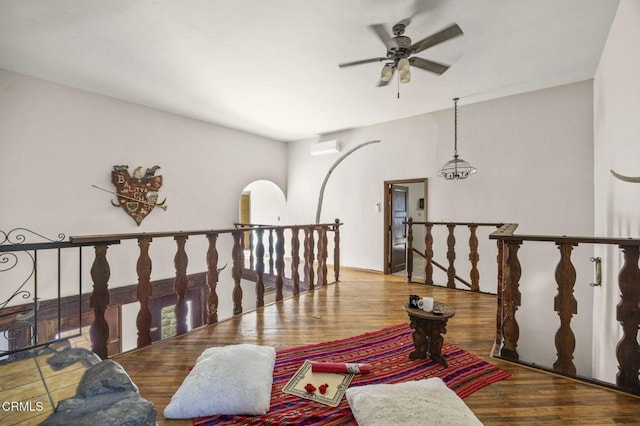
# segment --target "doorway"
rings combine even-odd
[[[413,179],[392,180],[384,182],[384,265],[383,270],[385,274],[392,274],[406,269],[406,262],[407,238],[405,222],[410,216],[415,221],[427,221],[428,178],[418,178]]]
[[[239,222],[242,224],[251,224],[251,191],[245,191],[240,194],[239,215]],[[250,236],[248,232],[243,233],[243,247],[247,248],[250,247]]]

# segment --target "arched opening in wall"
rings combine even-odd
[[[239,215],[239,222],[245,224],[268,225],[278,225],[286,222],[285,214],[286,212],[286,198],[279,186],[272,182],[267,180],[259,180],[250,183],[243,189],[240,196]]]
[[[265,225],[272,226],[286,224],[286,199],[282,190],[275,183],[265,180],[260,180],[250,183],[241,191],[239,203],[239,222],[244,225]],[[250,232],[244,232],[243,243],[243,267],[253,271],[255,263],[257,234],[255,230]],[[273,234],[267,233],[268,241],[262,240],[262,244],[267,244],[266,255],[270,258],[266,261],[269,266],[264,273],[273,274],[273,250],[277,241]],[[275,301],[275,287],[269,284],[270,280],[266,279],[264,297],[267,304]],[[254,281],[256,280],[246,277],[243,273],[243,278]]]

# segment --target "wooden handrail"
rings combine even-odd
[[[248,231],[252,229],[247,227],[241,229],[237,228],[215,229],[180,231],[155,232],[139,233],[110,234],[106,235],[92,235],[70,236],[69,241],[73,244],[91,245],[95,243],[110,243],[122,240],[127,240],[138,239],[142,237],[155,238],[189,236],[214,234],[231,234],[239,230],[244,231]],[[300,228],[307,227],[311,227],[315,229],[319,229],[325,227],[332,231],[336,225],[340,226],[344,224],[340,222],[336,223],[313,224],[301,225],[289,225],[283,226],[277,225],[261,226],[254,226],[264,230],[275,230],[279,228],[289,228],[296,227]]]
[[[522,270],[518,255],[519,248],[525,242],[552,242],[559,248],[560,258],[555,270],[555,277],[558,292],[553,300],[554,310],[558,313],[560,324],[555,336],[555,342],[558,358],[553,364],[553,371],[576,378],[576,368],[572,361],[575,348],[575,339],[571,326],[572,317],[578,312],[577,301],[574,296],[574,287],[576,280],[576,271],[570,258],[573,248],[582,244],[594,244],[617,245],[621,250],[624,263],[618,274],[618,284],[620,291],[620,300],[616,307],[616,319],[621,325],[623,334],[616,347],[616,353],[619,371],[616,377],[616,388],[640,396],[640,346],[637,341],[640,322],[638,307],[640,303],[640,268],[638,264],[640,256],[640,238],[600,237],[586,236],[528,235],[514,234],[518,224],[505,224],[488,237],[498,241],[498,247],[504,249],[504,276],[499,275],[498,288],[498,306],[496,348],[500,350],[493,355],[520,362],[517,347],[519,339],[519,327],[516,315],[521,304],[520,281]]]
[[[476,235],[476,231],[478,227],[503,227],[504,223],[500,222],[472,222],[432,221],[414,221],[410,218],[402,224],[408,227],[407,238],[408,249],[407,252],[407,281],[411,283],[413,271],[413,226],[425,226],[425,239],[424,243],[425,249],[424,257],[426,261],[425,270],[425,284],[429,285],[433,285],[433,264],[447,273],[447,288],[456,288],[456,281],[461,282],[472,291],[476,292],[480,291],[479,281],[480,279],[480,274],[477,266],[480,259],[478,252],[478,239]],[[455,231],[456,227],[465,227],[469,229],[469,250],[468,259],[471,265],[470,276],[470,282],[462,278],[456,273],[455,261],[456,257],[456,240]],[[432,230],[434,226],[446,226],[448,230],[447,242],[447,257],[449,264],[446,268],[433,260],[433,239]]]
[[[619,372],[616,377],[616,389],[640,396],[640,346],[637,339],[640,322],[638,311],[640,304],[640,238],[557,235],[533,235],[517,234],[518,223],[467,222],[415,222],[410,218],[406,223],[408,230],[407,270],[409,282],[411,278],[413,253],[417,252],[426,259],[425,274],[426,284],[433,284],[430,268],[432,264],[447,272],[448,280],[447,286],[451,288],[456,277],[454,262],[456,239],[453,231],[457,227],[466,227],[470,229],[469,248],[469,260],[471,264],[471,291],[477,290],[478,272],[476,266],[479,259],[477,252],[478,241],[475,232],[478,226],[493,226],[498,228],[489,235],[490,240],[497,241],[497,259],[498,271],[497,275],[496,350],[493,355],[547,371],[551,371],[571,377],[585,379],[577,375],[576,367],[573,362],[575,346],[575,338],[570,322],[578,311],[578,302],[574,296],[577,273],[571,259],[574,248],[582,244],[617,245],[625,262],[618,274],[618,283],[620,291],[620,300],[616,307],[616,318],[622,328],[622,337],[616,345],[616,354]],[[557,356],[552,366],[544,366],[520,360],[517,346],[520,338],[520,328],[517,315],[523,299],[520,290],[521,276],[526,274],[520,263],[519,250],[522,245],[529,242],[552,243],[558,248],[559,260],[553,272],[557,286],[557,294],[549,300],[558,314],[559,324],[554,340]],[[433,261],[433,239],[432,230],[434,226],[445,226],[449,229],[446,241],[448,268]],[[425,227],[425,255],[412,248],[413,236],[412,227],[418,225]]]
[[[573,244],[576,243],[600,244],[631,245],[636,245],[640,246],[640,238],[603,237],[583,236],[532,235],[522,234],[513,234],[518,224],[505,224],[488,236],[490,239],[508,241],[528,241],[549,242]]]
[[[107,249],[113,242],[118,243],[122,240],[138,240],[139,254],[137,263],[139,312],[137,320],[138,332],[138,348],[151,344],[150,333],[151,316],[148,303],[152,292],[150,278],[151,272],[150,243],[160,238],[173,238],[177,247],[174,259],[175,270],[174,287],[177,298],[175,307],[176,329],[177,335],[187,332],[187,307],[185,295],[188,284],[187,268],[188,260],[186,245],[191,237],[205,236],[209,243],[206,258],[209,293],[207,301],[207,319],[210,324],[218,321],[218,299],[217,290],[219,274],[217,242],[220,236],[229,235],[233,238],[231,275],[233,280],[232,296],[233,315],[241,314],[243,294],[241,284],[244,268],[244,233],[257,233],[256,254],[256,308],[264,305],[264,275],[266,252],[263,239],[267,233],[269,274],[275,275],[276,301],[283,299],[283,283],[292,279],[294,294],[299,292],[299,275],[298,268],[300,261],[299,249],[304,246],[304,272],[306,287],[310,290],[327,284],[328,232],[334,232],[333,244],[339,244],[339,227],[343,224],[337,219],[332,223],[282,226],[276,225],[234,224],[234,228],[197,230],[172,232],[158,232],[100,235],[74,236],[69,238],[71,245],[95,246],[96,254],[91,275],[94,283],[91,305],[94,310],[95,316],[91,331],[93,350],[104,359],[107,355],[108,325],[104,318],[104,312],[110,302],[108,283],[110,276],[110,266],[107,260]],[[292,261],[291,279],[285,277],[285,230],[291,230],[291,238]],[[339,247],[333,246],[335,280],[339,280]],[[299,230],[304,230],[304,243],[299,242]],[[317,273],[313,268],[317,260]]]
[[[505,224],[502,222],[463,222],[441,221],[415,221],[411,220],[413,225],[441,225],[468,226],[473,225],[487,227],[501,227]],[[408,224],[408,221],[405,221],[404,224]]]

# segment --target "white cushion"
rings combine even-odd
[[[198,358],[193,368],[174,395],[164,411],[164,418],[192,418],[216,415],[263,415],[269,410],[275,360],[275,348],[248,344],[239,344],[206,349]]]
[[[430,378],[422,380],[392,384],[379,384],[351,387],[346,392],[346,397],[355,418],[359,426],[420,425],[440,425],[444,426],[459,425],[483,425],[468,407],[440,378]]]

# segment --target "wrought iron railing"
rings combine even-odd
[[[26,228],[15,228],[6,232],[0,230],[0,284],[2,292],[0,299],[0,360],[9,361],[26,356],[35,349],[61,342],[80,335],[82,327],[82,317],[80,311],[75,321],[69,321],[77,325],[74,331],[65,326],[60,302],[62,293],[63,282],[73,281],[77,285],[76,298],[80,298],[82,291],[82,247],[87,244],[76,244],[65,241],[65,234],[59,234],[56,239],[51,239]],[[62,265],[70,262],[77,267],[78,275],[63,273]],[[39,321],[46,317],[46,322]]]

